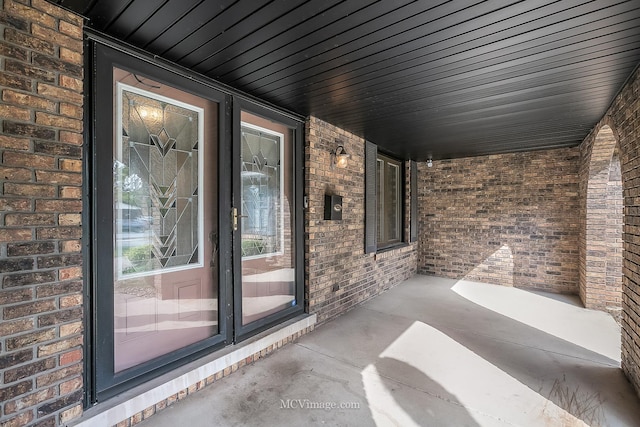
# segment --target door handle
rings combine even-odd
[[[238,218],[246,218],[249,216],[247,215],[238,215],[238,209],[234,207],[232,210],[232,219],[233,231],[237,231],[238,229]]]

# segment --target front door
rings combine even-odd
[[[218,142],[216,128],[217,104],[151,80],[138,78],[131,72],[115,69],[117,118],[114,150],[114,343],[115,371],[119,372],[218,334],[217,277],[215,268],[217,261],[217,178],[216,157]]]
[[[220,270],[231,261],[219,253],[220,215],[219,178],[221,118],[226,97],[208,88],[184,80],[105,47],[97,47],[97,89],[96,121],[94,215],[96,222],[95,294],[97,303],[95,331],[96,341],[96,393],[108,397],[127,385],[144,381],[148,372],[167,370],[180,360],[228,341],[229,332],[225,326],[224,289],[220,288]]]
[[[303,312],[302,215],[297,213],[302,199],[302,158],[302,123],[262,107],[126,53],[95,43],[93,80],[94,91],[92,110],[94,120],[90,195],[91,215],[91,316],[87,326],[91,333],[93,375],[86,377],[90,402],[104,400],[160,374],[279,323]]]

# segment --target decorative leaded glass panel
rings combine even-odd
[[[241,270],[242,324],[247,325],[297,305],[295,290],[295,221],[293,173],[293,131],[286,126],[246,112],[242,112],[241,131],[241,168],[240,172],[241,206]]]
[[[283,135],[245,123],[241,127],[242,138],[241,157],[242,170],[241,174],[242,208],[243,219],[242,224],[242,258],[257,257],[282,253],[283,239],[283,216],[282,201],[283,197],[281,159]]]
[[[201,209],[198,192],[200,187],[199,179],[201,168],[198,153],[198,144],[202,137],[202,109],[124,84],[118,84],[119,119],[117,125],[120,134],[113,169],[114,176],[116,279],[201,266],[202,262],[199,250],[203,238],[199,215]]]

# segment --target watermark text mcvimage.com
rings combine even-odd
[[[280,399],[280,409],[300,409],[315,410],[315,409],[326,410],[360,409],[360,402],[347,402],[325,401],[315,401],[308,399]]]

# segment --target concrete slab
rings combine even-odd
[[[577,307],[575,303],[543,294],[483,284],[422,276],[417,276],[333,321],[319,327],[312,333],[253,365],[243,367],[239,371],[142,422],[141,427],[206,426],[370,425],[419,426],[640,426],[640,407],[637,396],[619,369],[620,329],[609,315]]]

